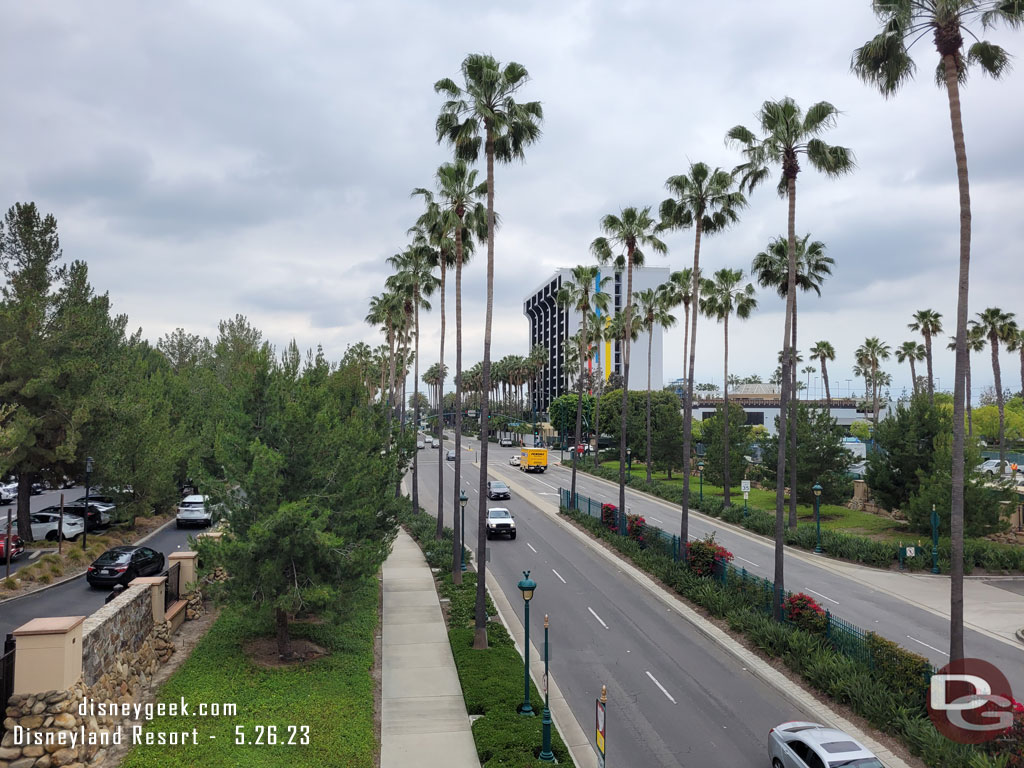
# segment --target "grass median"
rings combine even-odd
[[[182,697],[194,709],[191,717],[159,717],[148,723],[143,732],[167,733],[197,729],[199,743],[174,746],[144,745],[135,747],[122,764],[123,768],[222,768],[297,768],[333,765],[355,768],[373,768],[378,750],[374,721],[373,645],[378,621],[379,581],[371,578],[356,591],[340,616],[317,623],[292,623],[292,636],[304,638],[328,650],[328,655],[302,665],[273,668],[259,666],[250,661],[244,646],[251,640],[274,633],[271,618],[227,607],[187,661],[162,685],[156,701],[176,702]],[[199,718],[193,715],[200,702],[236,704],[237,715]],[[308,726],[308,744],[301,743],[305,734],[301,727]]]

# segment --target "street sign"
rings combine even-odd
[[[916,548],[914,547],[906,547],[906,557],[914,557],[916,553]]]
[[[741,491],[744,493],[749,493],[751,489],[751,480],[741,480]]]
[[[548,675],[546,671],[542,678],[542,692],[546,697],[548,690]]]
[[[602,768],[605,764],[605,759],[606,745],[605,740],[606,730],[605,717],[606,703],[600,699],[596,699],[596,741],[598,753],[599,764]]]

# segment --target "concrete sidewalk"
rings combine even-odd
[[[407,533],[400,529],[391,553],[383,567],[381,768],[480,768],[469,720],[431,571],[420,549]]]

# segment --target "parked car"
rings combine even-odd
[[[56,541],[58,537],[58,531],[62,531],[64,540],[74,540],[86,529],[81,516],[67,513],[64,516],[62,529],[59,508],[55,511],[50,511],[56,508],[51,507],[30,514],[30,525],[33,540],[39,541],[43,540]]]
[[[797,721],[782,723],[769,731],[769,754],[773,768],[831,768],[841,766],[845,768],[884,768],[883,764],[875,755],[846,733],[817,723]]]
[[[448,450],[446,453],[446,461],[455,461],[456,456],[456,452],[453,450]]]
[[[1003,474],[1008,474],[1009,462],[1005,462],[1005,465],[1000,473],[1000,459],[988,459],[976,467],[977,472],[993,477]]]
[[[503,481],[488,481],[487,486],[487,495],[488,499],[511,499],[510,488]]]
[[[0,504],[11,504],[16,502],[17,498],[18,488],[17,483],[0,483]]]
[[[584,455],[589,455],[591,452],[591,446],[588,444],[580,444],[577,446],[570,446],[568,450],[570,454],[574,453],[578,453]]]
[[[101,503],[95,503],[90,499],[88,509],[87,526],[89,531],[109,525],[111,521],[110,512],[114,510],[113,506]],[[86,517],[86,507],[84,498],[68,502],[64,504],[65,516],[69,514],[81,517]],[[46,507],[46,511],[59,511],[59,507]]]
[[[513,455],[509,460],[510,466],[520,466],[520,455]]]
[[[24,551],[24,545],[21,539],[17,534],[12,532],[10,535],[10,546],[11,550],[10,559],[15,561]],[[7,561],[8,536],[4,533],[0,538],[0,564]]]
[[[422,439],[418,439],[416,445],[417,449],[425,449],[425,441]]]
[[[499,444],[502,447],[512,447],[514,444],[512,438],[507,436],[500,439]]]
[[[188,495],[178,504],[176,515],[176,527],[180,528],[191,525],[208,526],[212,524],[212,511],[208,503],[208,497],[204,495]]]
[[[157,575],[164,570],[165,558],[163,554],[144,546],[119,546],[107,550],[89,566],[86,574],[87,582],[92,586],[113,586],[118,583],[127,586],[135,577]]]
[[[486,532],[488,540],[494,536],[508,535],[510,539],[516,539],[516,525],[513,517],[507,508],[488,508],[486,523]]]

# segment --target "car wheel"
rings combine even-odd
[[[48,541],[56,541],[58,537],[57,531],[51,531],[46,534],[45,539]]]
[[[514,540],[515,538],[516,540],[516,535],[517,535],[515,531],[514,531],[510,534],[510,538]]]
[[[487,540],[491,540],[492,539],[492,535],[491,532],[487,531],[486,536]]]
[[[778,758],[774,758],[772,762],[772,764],[773,768],[784,768],[783,764],[782,763]]]

